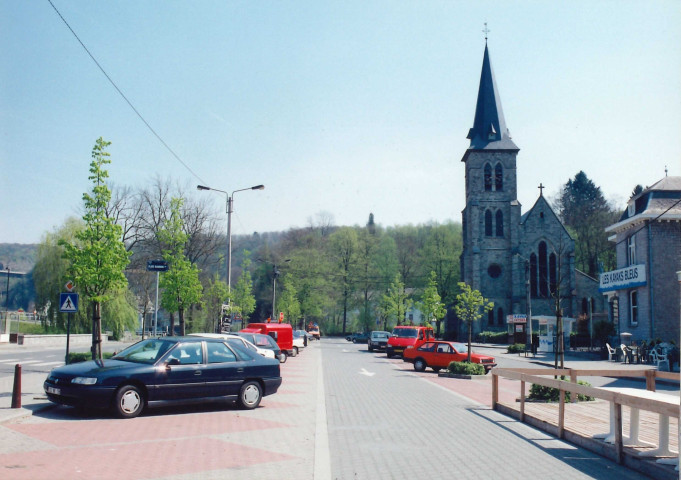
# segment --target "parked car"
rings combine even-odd
[[[301,334],[296,330],[292,330],[292,337],[293,335],[292,341],[294,353],[292,356],[298,355],[307,345],[307,340],[305,336]]]
[[[397,325],[393,330],[386,347],[386,354],[389,359],[396,355],[402,355],[405,349],[409,347],[416,347],[428,340],[434,340],[434,335],[432,327],[420,326]]]
[[[318,325],[316,324],[308,324],[308,332],[311,336],[312,334],[313,339],[319,340],[321,336],[321,333]]]
[[[459,362],[467,360],[468,351],[466,344],[446,341],[428,341],[416,347],[408,348],[404,351],[403,358],[405,362],[413,363],[415,371],[424,371],[428,366],[437,372],[443,368],[447,368],[450,362],[455,361]],[[494,357],[490,356],[471,352],[471,362],[483,365],[487,374],[496,365]]]
[[[350,335],[346,336],[346,340],[349,341],[353,343],[367,343],[368,339],[368,333],[364,332],[355,332]]]
[[[164,337],[144,340],[125,349],[110,359],[72,364],[52,369],[44,383],[44,389],[49,400],[58,404],[80,407],[111,408],[122,418],[136,417],[148,407],[222,400],[235,400],[241,408],[252,409],[258,406],[263,396],[275,394],[281,384],[280,367],[276,360],[265,358],[244,347],[232,345],[221,339],[194,337]]]
[[[315,338],[314,337],[304,330],[294,330],[293,332],[294,338],[300,338],[303,340],[304,346],[307,346],[309,342],[313,340]]]
[[[384,331],[371,331],[368,340],[368,351],[381,350],[385,350],[388,340],[390,337],[390,332]]]
[[[279,359],[280,363],[285,363],[287,356],[281,354],[281,350],[276,342],[273,338],[268,335],[256,333],[239,332],[235,332],[235,334],[241,337],[246,339],[258,347],[272,350],[274,354],[276,359]]]
[[[243,346],[265,357],[275,359],[275,352],[271,349],[259,347],[248,340],[235,334],[199,333],[188,334],[191,336],[198,336],[208,338],[218,338],[226,340],[231,343],[236,342],[240,343]]]

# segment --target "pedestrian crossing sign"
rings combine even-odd
[[[79,294],[70,292],[68,293],[60,293],[60,299],[59,306],[60,304],[59,312],[74,313],[78,311]]]

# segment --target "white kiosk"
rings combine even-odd
[[[532,315],[533,329],[538,332],[539,340],[538,352],[554,352],[557,332],[557,320],[556,316]],[[562,317],[563,324],[564,350],[569,348],[570,333],[571,333],[576,320],[574,318]]]

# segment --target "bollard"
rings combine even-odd
[[[15,364],[15,372],[13,388],[11,408],[21,408],[21,364]]]

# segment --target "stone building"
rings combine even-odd
[[[611,317],[615,323],[618,334],[625,332],[633,334],[631,339],[638,342],[658,339],[665,341],[679,340],[680,294],[676,272],[681,271],[681,177],[665,177],[630,199],[625,210],[617,223],[606,228],[606,232],[611,233],[610,240],[616,243],[617,270],[601,274],[600,289],[608,298]]]
[[[482,68],[473,127],[467,132],[470,145],[461,159],[465,164],[465,207],[462,213],[463,249],[460,260],[462,280],[494,303],[494,309],[474,327],[475,331],[506,329],[509,314],[527,314],[529,294],[532,315],[555,316],[557,298],[563,311],[563,316],[576,318],[587,311],[604,311],[604,301],[598,293],[598,281],[580,272],[578,280],[574,262],[575,245],[573,240],[542,194],[543,186],[539,185],[539,196],[530,210],[523,214],[517,196],[517,158],[519,149],[512,139],[504,118],[499,94],[490,61],[488,48],[485,44]],[[459,332],[463,331],[463,325],[454,326]]]

